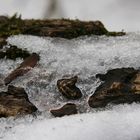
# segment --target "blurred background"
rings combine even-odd
[[[101,20],[104,24],[109,30],[114,30],[135,31],[139,31],[140,29],[140,0],[0,0],[0,14],[3,15],[8,15],[10,16],[17,12],[19,14],[21,14],[23,19],[28,18],[36,18],[34,19],[42,18],[40,19],[47,18],[68,18],[84,20]]]

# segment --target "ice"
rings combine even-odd
[[[63,77],[68,78],[77,74],[79,78],[77,85],[81,90],[84,95],[81,99],[77,101],[80,112],[87,112],[91,109],[89,109],[86,101],[90,95],[94,92],[96,88],[100,83],[99,79],[95,79],[95,75],[98,73],[104,73],[109,69],[125,67],[130,67],[139,68],[140,61],[140,57],[139,53],[140,49],[140,33],[139,32],[135,33],[129,33],[128,35],[121,37],[107,37],[103,36],[99,37],[98,36],[84,37],[76,38],[78,39],[69,40],[57,38],[42,38],[34,36],[18,35],[20,36],[13,36],[8,39],[9,44],[15,45],[22,48],[26,49],[31,52],[35,52],[39,54],[41,59],[38,65],[23,77],[18,78],[11,83],[13,84],[24,87],[28,93],[30,100],[42,111],[48,110],[53,107],[59,106],[63,104],[68,101],[68,100],[61,96],[56,86],[57,80],[63,78]],[[0,68],[0,72],[3,76],[7,75],[10,66],[11,71],[13,68],[19,64],[19,59],[17,62],[13,62],[5,61],[6,65],[6,73],[5,70],[5,64]]]
[[[114,138],[115,140],[124,139],[122,140],[136,139],[140,138],[138,131],[140,127],[139,123],[140,123],[139,117],[140,109],[138,104],[117,106],[115,107],[109,106],[104,110],[96,110],[89,107],[87,101],[90,95],[93,94],[96,88],[100,83],[99,79],[95,79],[95,75],[98,73],[106,73],[107,70],[115,68],[128,67],[133,67],[139,69],[140,65],[140,31],[135,33],[129,33],[125,36],[119,37],[93,36],[89,37],[85,36],[70,40],[59,38],[42,37],[22,35],[12,36],[7,39],[8,43],[26,49],[30,52],[35,52],[39,54],[41,59],[36,67],[23,76],[18,78],[11,83],[16,86],[24,87],[28,95],[31,102],[36,105],[39,111],[35,116],[26,116],[22,118],[16,118],[0,119],[0,137],[2,140],[6,140],[38,139],[44,140],[45,139],[51,140],[56,139],[72,139],[76,140],[87,139],[91,140],[94,139],[103,139],[110,140]],[[82,98],[76,101],[70,101],[63,97],[58,91],[56,84],[57,80],[63,78],[68,78],[77,74],[79,78],[77,85],[81,90],[83,94]],[[65,117],[61,119],[54,119],[49,110],[53,108],[61,106],[68,102],[74,102],[77,106],[79,115],[69,117]],[[1,85],[2,80],[24,60],[18,59],[15,61],[3,59],[5,60],[0,60],[0,91],[7,90],[6,86]]]

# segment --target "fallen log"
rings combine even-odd
[[[22,76],[32,69],[34,66],[35,68],[35,66],[39,60],[39,55],[35,53],[33,53],[33,54],[24,60],[25,61],[21,63],[20,66],[10,73],[4,80],[5,85],[9,84],[11,82],[15,79],[20,76]]]
[[[7,37],[11,35],[24,34],[41,36],[58,37],[66,38],[70,39],[85,35],[101,35],[116,36],[125,35],[125,33],[123,32],[109,32],[100,21],[82,21],[78,20],[62,19],[53,19],[35,20],[22,20],[21,17],[17,17],[17,15],[12,16],[14,17],[7,17],[1,16],[0,21],[0,37]]]

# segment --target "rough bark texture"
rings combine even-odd
[[[58,89],[62,94],[64,96],[69,99],[74,100],[78,99],[82,97],[82,94],[79,88],[75,85],[78,79],[78,77],[76,76],[73,77],[68,79],[61,79],[57,81],[57,85]]]
[[[99,107],[104,107],[109,103],[117,104],[124,103],[140,102],[140,71],[132,68],[121,68],[119,69],[114,69],[109,71],[105,74],[98,74],[97,77],[104,81],[96,90],[94,94],[90,97],[88,102],[90,106],[94,108]]]
[[[0,92],[0,117],[7,117],[20,115],[24,115],[31,114],[36,111],[37,111],[37,108],[30,102],[26,93],[24,89],[19,87],[9,86],[7,92]]]
[[[7,37],[11,36],[12,35],[24,34],[29,35],[46,36],[51,37],[60,37],[70,39],[85,35],[101,35],[114,36],[118,36],[125,35],[125,33],[123,32],[109,32],[100,21],[90,21],[88,22],[76,20],[63,19],[43,20],[23,20],[15,14],[13,17],[0,16],[0,59],[3,58],[12,59],[14,60],[19,57],[25,59],[28,55],[30,53],[25,50],[23,50],[16,48],[8,49],[6,53],[2,50],[3,46],[7,44],[6,41]]]
[[[33,35],[42,36],[59,37],[66,38],[70,39],[75,38],[82,35],[109,35],[113,36],[122,35],[126,34],[123,32],[109,32],[100,21],[91,21],[87,22],[76,20],[63,19],[43,20],[22,20],[21,17],[17,17],[15,14],[13,17],[7,18],[9,17],[0,16],[0,37],[7,37],[11,35],[22,34],[26,34]]]
[[[51,115],[54,115],[56,117],[61,117],[67,115],[77,114],[77,109],[75,104],[71,103],[68,103],[66,104],[62,107],[58,109],[52,110],[49,111],[53,114]]]
[[[35,53],[33,53],[33,54],[24,60],[20,65],[20,66],[13,71],[4,79],[5,85],[9,84],[11,82],[15,79],[20,76],[22,76],[27,73],[27,72],[31,70],[31,68],[32,68],[36,65],[39,60],[39,55]]]

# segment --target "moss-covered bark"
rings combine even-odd
[[[18,18],[16,14],[12,17],[0,16],[0,58],[6,58],[15,60],[15,59],[19,57],[24,59],[30,55],[26,50],[18,49],[18,48],[14,46],[11,47],[5,51],[2,50],[3,46],[7,44],[6,39],[11,35],[25,34],[30,35],[44,36],[55,37],[60,37],[70,39],[78,37],[84,35],[101,35],[114,36],[118,36],[125,35],[125,33],[123,32],[109,32],[100,21],[88,21],[90,22],[84,21],[75,20],[65,19],[58,19],[48,20],[50,19],[42,20],[33,20],[35,19],[27,20],[22,20],[20,16]]]
[[[90,22],[76,20],[62,19],[44,20],[22,20],[21,17],[17,17],[15,14],[13,17],[9,18],[8,17],[0,16],[0,37],[6,37],[12,35],[22,34],[26,34],[33,35],[42,36],[59,37],[66,38],[70,39],[78,37],[82,35],[105,35],[114,36],[123,35],[126,33],[122,32],[109,32],[100,21],[88,21]]]
[[[0,59],[4,58],[9,59],[15,60],[17,58],[21,58],[25,59],[25,58],[30,56],[30,54],[27,50],[23,50],[19,48],[16,46],[10,46],[10,48],[7,48],[3,50],[0,50]]]

